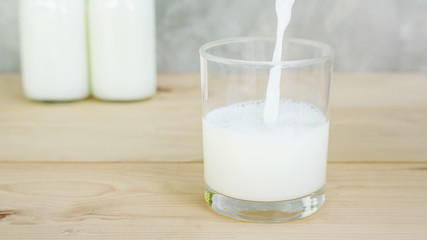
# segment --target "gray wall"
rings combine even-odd
[[[307,38],[328,43],[336,47],[336,70],[341,71],[420,71],[427,72],[427,0],[296,0],[293,13],[293,19],[285,36],[290,37]],[[156,0],[157,6],[157,24],[158,60],[159,72],[191,72],[198,71],[199,65],[198,48],[205,42],[222,38],[241,36],[274,36],[275,26],[274,0]],[[19,71],[19,38],[17,28],[17,0],[0,0],[0,71]]]

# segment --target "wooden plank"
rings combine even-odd
[[[70,161],[85,162],[89,161],[108,162],[126,161],[131,162],[145,161],[150,162],[186,162],[201,161],[202,155],[200,109],[200,86],[198,74],[161,74],[159,78],[160,91],[154,98],[148,101],[125,104],[100,102],[94,99],[68,104],[54,105],[40,104],[26,100],[22,92],[18,75],[0,75],[0,161]],[[335,75],[332,99],[332,121],[329,158],[330,162],[381,162],[385,161],[402,162],[427,162],[427,93],[427,78],[421,74],[347,74],[339,73]]]
[[[293,222],[278,224],[258,224],[236,221],[216,214],[205,205],[203,197],[202,163],[0,163],[0,239],[216,239],[414,239],[427,239],[427,168],[427,163],[402,164],[398,163],[381,164],[355,163],[333,163],[328,166],[327,202],[319,212],[308,218]]]
[[[129,103],[114,103],[102,102],[92,99],[75,103],[54,105],[32,102],[26,99],[21,91],[20,81],[18,76],[7,77],[0,82],[0,160],[7,161],[176,161],[189,161],[200,160],[202,155],[201,142],[201,124],[200,85],[195,75],[161,75],[159,79],[159,92],[154,98],[148,101]]]
[[[336,162],[344,161],[349,162],[363,162],[384,161],[407,162],[412,161],[416,162],[427,161],[427,93],[427,79],[425,75],[419,74],[353,74],[337,74],[332,93],[332,103],[331,118],[332,124],[330,142],[329,160]]]

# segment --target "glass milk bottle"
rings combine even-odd
[[[155,32],[155,11],[154,0],[89,0],[89,22],[92,83],[93,94],[96,98],[109,101],[131,101],[140,100],[152,97],[156,91],[156,65]]]
[[[86,98],[89,94],[87,51],[86,20],[86,5],[85,0],[20,0],[20,24],[21,46],[21,64],[24,90],[27,97],[34,100],[50,102],[63,101],[72,101]]]

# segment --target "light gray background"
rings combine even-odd
[[[287,37],[307,38],[328,43],[336,48],[336,71],[420,71],[427,72],[427,0],[296,0],[293,13],[293,18],[286,34]],[[276,20],[274,9],[274,0],[156,0],[157,10],[157,39],[158,67],[160,72],[194,72],[199,70],[198,48],[205,42],[223,38],[241,36],[275,36]],[[19,43],[17,14],[18,0],[0,0],[0,71],[19,71]]]

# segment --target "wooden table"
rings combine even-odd
[[[427,239],[427,77],[420,74],[336,74],[333,87],[331,132],[328,171],[327,202],[318,213],[305,219],[282,224],[259,224],[236,221],[216,214],[205,205],[203,198],[203,176],[202,161],[199,80],[198,74],[168,74],[159,76],[159,92],[152,100],[126,104],[100,102],[92,99],[75,103],[50,105],[35,103],[24,98],[18,75],[0,75],[0,239],[394,239]]]

